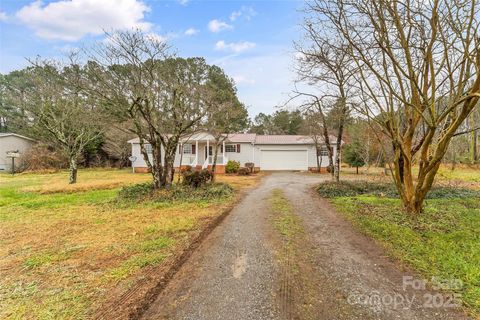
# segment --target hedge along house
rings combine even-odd
[[[273,171],[278,170],[305,171],[317,169],[317,156],[321,166],[322,171],[326,171],[328,164],[328,152],[324,143],[317,151],[313,140],[310,136],[290,135],[262,135],[238,133],[228,135],[219,147],[217,158],[217,173],[224,173],[226,164],[229,160],[238,161],[242,167],[247,163],[254,163],[256,170],[262,170]],[[214,137],[207,132],[200,132],[182,140],[177,147],[174,165],[175,169],[181,166],[191,166],[198,169],[211,168],[214,159]],[[133,167],[135,172],[147,172],[147,167],[140,150],[139,138],[128,141],[132,144]],[[146,145],[147,153],[151,153],[150,145]],[[337,147],[333,143],[335,156]],[[336,141],[333,136],[331,140]]]

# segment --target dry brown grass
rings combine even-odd
[[[240,176],[227,174],[221,175],[217,175],[216,178],[217,182],[222,182],[230,184],[231,186],[237,190],[254,186],[258,183],[260,179],[266,175],[266,173],[262,172],[261,172],[248,176]]]
[[[68,186],[65,172],[50,174],[24,174],[13,177],[0,175],[0,292],[0,318],[44,319],[48,318],[63,319],[86,319],[113,291],[120,292],[135,284],[146,268],[169,262],[173,254],[187,246],[193,233],[198,233],[213,219],[221,214],[230,203],[231,199],[182,203],[159,203],[147,202],[139,204],[123,205],[110,201],[115,199],[119,186],[150,180],[149,174],[132,174],[128,171],[108,170],[80,170],[78,185]],[[218,181],[229,183],[237,190],[256,185],[262,175],[247,177],[218,175]]]
[[[442,165],[437,174],[435,180],[435,184],[444,186],[469,188],[476,189],[480,189],[480,167],[463,165],[455,167],[455,170],[451,170],[451,166]],[[390,174],[385,174],[384,168],[382,167],[359,168],[359,175],[356,174],[356,168],[342,167],[341,175],[341,179],[348,180],[366,180],[380,182],[388,182],[392,181]],[[417,169],[414,166],[414,173]]]

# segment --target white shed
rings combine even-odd
[[[35,142],[35,140],[24,136],[13,133],[0,133],[0,171],[10,170],[11,166],[11,158],[8,157],[8,153],[15,152],[21,155],[27,151]]]

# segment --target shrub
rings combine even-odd
[[[233,188],[227,184],[221,183],[213,183],[211,184],[207,184],[197,188],[193,188],[189,186],[183,185],[175,185],[170,188],[166,189],[160,190],[153,195],[153,200],[159,202],[184,201],[189,202],[187,201],[209,200],[222,199],[229,196],[233,194]]]
[[[197,188],[205,184],[209,181],[210,181],[212,177],[212,173],[208,169],[204,169],[200,171],[191,171],[193,170],[185,171],[183,173],[183,184],[190,187]]]
[[[28,149],[24,154],[22,154],[18,162],[19,168],[20,170],[20,165],[22,170],[35,171],[39,171],[49,169],[62,169],[67,167],[68,160],[65,156],[51,147],[44,144],[37,144]]]
[[[238,175],[243,175],[241,176],[250,175],[250,169],[246,168],[247,167],[243,167],[238,170]]]
[[[231,160],[229,160],[226,165],[225,169],[226,173],[237,173],[240,168],[240,162]]]
[[[385,183],[362,181],[348,181],[334,182],[331,181],[322,183],[318,186],[317,190],[321,196],[328,198],[341,197],[352,197],[362,195],[369,195],[386,197],[391,198],[399,198],[397,190],[393,183]],[[427,199],[452,198],[461,198],[480,197],[480,191],[469,189],[464,189],[456,187],[451,187],[440,186],[436,187],[433,187],[427,195]]]
[[[248,162],[249,163],[245,163],[245,167],[249,169],[251,173],[254,173],[254,165],[255,167],[254,163]]]
[[[185,165],[187,166],[182,166],[179,170],[179,171],[182,175],[186,172],[194,170],[193,169],[193,167],[189,165]]]
[[[158,190],[154,190],[152,183],[143,183],[122,188],[117,199],[131,202],[132,201],[138,201],[149,200],[157,202],[167,202],[180,201],[187,202],[191,201],[223,199],[232,195],[234,191],[232,187],[223,183],[217,183],[207,184],[197,188],[193,188],[186,185],[174,185],[168,188]]]

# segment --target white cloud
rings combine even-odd
[[[212,32],[217,33],[224,30],[229,30],[233,29],[233,26],[228,24],[225,22],[220,20],[214,19],[215,20],[211,20],[208,24],[208,29]]]
[[[186,6],[188,4],[189,0],[178,0],[179,4],[183,6]]]
[[[287,53],[290,48],[278,47],[268,47],[262,46],[263,53],[255,56],[231,55],[217,59],[208,60],[209,63],[217,65],[223,68],[227,74],[232,75],[237,85],[239,99],[249,107],[249,112],[252,117],[260,112],[269,113],[275,111],[274,106],[282,105],[288,100],[289,96],[294,88],[293,81],[297,76],[292,67],[292,57]],[[252,80],[256,82],[252,85]],[[297,104],[292,104],[293,108]]]
[[[245,84],[250,85],[255,84],[255,80],[247,77],[243,75],[236,75],[232,77],[234,80],[236,84]]]
[[[0,11],[0,22],[6,21],[8,18],[7,14],[4,12]]]
[[[62,0],[43,5],[42,1],[36,1],[28,5],[23,7],[16,13],[16,17],[27,26],[33,29],[37,36],[48,39],[57,39],[69,41],[75,41],[88,34],[95,35],[103,34],[103,30],[120,29],[127,29],[138,28],[144,30],[148,30],[152,27],[150,23],[143,21],[145,13],[150,10],[146,4],[139,0],[104,0],[100,1],[86,0]]]
[[[185,35],[190,36],[194,35],[200,32],[198,31],[200,30],[198,30],[194,28],[191,28],[187,29],[184,33]]]
[[[216,50],[231,51],[235,53],[237,53],[254,48],[257,44],[250,42],[246,41],[242,42],[238,42],[226,43],[225,41],[221,40],[216,43],[215,48]]]
[[[240,10],[232,12],[230,16],[230,20],[233,21],[242,16],[247,20],[251,20],[252,17],[256,15],[257,15],[257,13],[252,7],[246,6],[242,6],[240,9]]]

